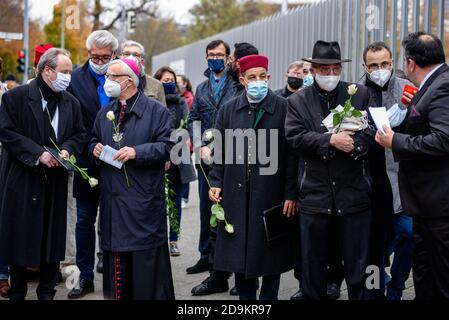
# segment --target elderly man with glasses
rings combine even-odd
[[[369,146],[374,140],[374,133],[369,128],[355,133],[347,131],[332,134],[328,133],[322,122],[337,105],[344,105],[349,96],[348,89],[349,83],[341,81],[342,63],[351,61],[341,59],[340,48],[337,42],[318,41],[314,47],[312,59],[302,59],[312,63],[311,71],[315,80],[313,85],[289,97],[289,108],[286,120],[286,137],[300,155],[299,188],[300,227],[302,279],[303,291],[306,299],[321,300],[327,299],[328,267],[337,252],[344,264],[344,273],[348,289],[349,299],[366,299],[365,276],[369,246],[371,185],[366,156]],[[370,105],[370,96],[366,87],[357,85],[358,90],[352,98],[352,106],[363,111]]]
[[[118,41],[110,32],[103,30],[93,31],[86,41],[86,45],[88,52],[88,60],[84,65],[73,72],[71,85],[68,90],[80,101],[83,117],[84,125],[90,136],[98,111],[107,106],[110,101],[104,90],[107,69],[111,60],[115,59],[119,45]],[[74,182],[73,193],[76,200],[77,211],[76,242],[77,251],[76,256],[77,266],[80,270],[80,286],[70,291],[68,298],[77,299],[94,290],[95,244],[95,226],[99,202],[99,188],[91,189],[86,181],[76,174]],[[86,145],[82,155],[78,160],[79,165],[84,168],[88,168],[90,176],[99,177],[98,173],[88,161]],[[98,252],[99,260],[97,267],[98,272],[102,272],[102,255]]]
[[[145,49],[142,44],[131,40],[129,40],[124,42],[121,46],[121,58],[130,58],[135,60],[139,64],[140,74],[139,89],[143,91],[147,97],[154,98],[166,106],[166,100],[163,86],[160,82],[149,75],[145,73]]]

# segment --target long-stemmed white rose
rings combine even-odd
[[[62,152],[61,151],[55,142],[50,138],[50,140],[54,146],[57,150],[61,158],[66,161],[72,166],[79,172],[83,179],[87,180],[91,188],[95,188],[98,184],[98,180],[89,176],[87,172],[87,169],[78,167],[76,164],[77,161],[75,156],[73,155],[68,156],[70,157],[66,157],[62,156]]]
[[[363,116],[362,112],[356,109],[352,106],[352,97],[357,93],[358,89],[355,83],[351,85],[349,85],[347,91],[349,95],[349,99],[346,100],[343,110],[340,112],[336,109],[330,110],[333,114],[333,124],[334,128],[337,127],[336,132],[338,134],[345,119],[345,118],[354,117],[358,118]]]
[[[215,228],[217,227],[219,222],[222,221],[225,223],[225,229],[229,234],[233,234],[234,233],[234,229],[233,225],[228,222],[225,216],[225,212],[223,207],[218,202],[211,206],[211,216],[210,223],[211,227]],[[210,190],[211,186],[209,180],[201,163],[201,161],[199,165],[206,180]]]
[[[112,122],[114,132],[113,137],[114,142],[116,142],[120,150],[121,146],[120,142],[121,142],[123,138],[123,134],[121,132],[120,134],[119,128],[116,123],[115,120],[115,116],[113,111],[108,111],[106,115],[106,117],[108,120]],[[124,173],[126,181],[128,187],[130,187],[129,181],[125,164],[123,164]]]

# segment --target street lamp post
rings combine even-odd
[[[288,9],[288,0],[283,0],[282,4],[281,11],[283,14],[287,13]]]

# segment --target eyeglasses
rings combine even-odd
[[[221,59],[225,59],[226,57],[226,55],[221,53],[215,54],[211,53],[210,52],[207,56],[208,59],[212,59],[216,60]]]
[[[90,58],[93,62],[98,64],[99,63],[107,63],[111,61],[112,57],[111,55],[98,56],[96,55],[91,55]]]
[[[387,69],[391,67],[392,63],[390,62],[384,61],[386,62],[382,62],[380,65],[376,63],[371,64],[367,65],[367,68],[371,71],[376,71],[380,69]]]
[[[342,67],[341,66],[333,67],[333,68],[326,66],[319,66],[319,67],[315,69],[321,74],[324,75],[330,75],[331,73],[335,75],[340,75],[342,71]]]
[[[123,74],[107,74],[105,75],[106,79],[115,80],[120,77],[124,76],[129,77],[129,75]]]

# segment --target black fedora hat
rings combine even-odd
[[[313,50],[312,58],[303,58],[302,60],[312,63],[321,64],[337,64],[347,62],[351,62],[351,59],[341,59],[341,54],[340,47],[338,42],[327,42],[319,40],[315,44]]]

